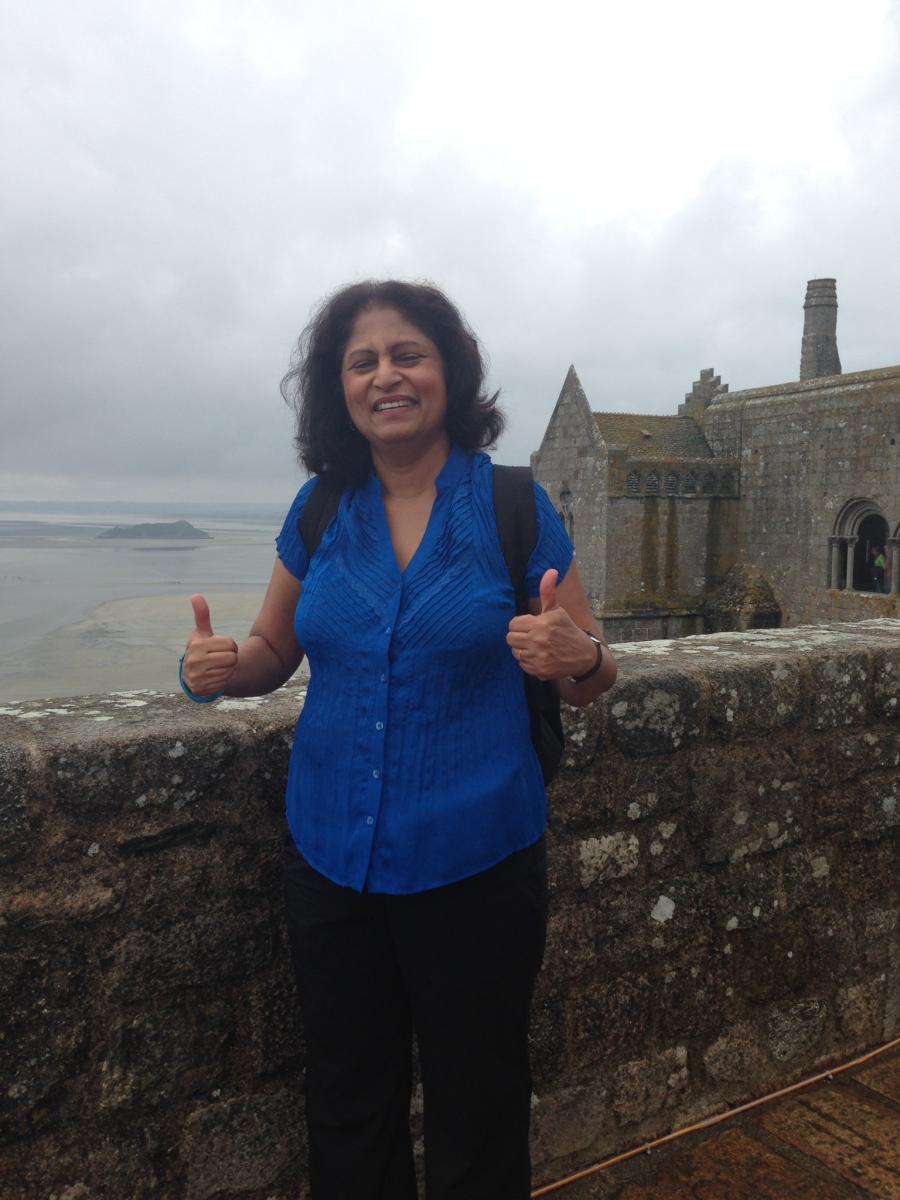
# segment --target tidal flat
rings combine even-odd
[[[185,517],[210,534],[210,540],[182,541],[98,538],[105,529],[143,516],[118,507],[100,513],[79,511],[75,505],[57,512],[5,511],[0,505],[0,701],[97,694],[130,689],[178,691],[177,662],[193,623],[190,595],[201,591],[209,601],[214,629],[238,640],[245,637],[260,606],[275,559],[274,539],[283,515],[273,508],[241,515],[184,512]]]

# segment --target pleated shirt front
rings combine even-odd
[[[436,482],[437,494],[422,543],[402,573],[391,543],[380,484],[373,472],[364,488],[347,491],[310,562],[297,525],[317,478],[304,485],[293,504],[277,541],[280,560],[304,584],[295,619],[297,636],[309,660],[311,677],[292,752],[287,793],[287,820],[298,849],[315,869],[335,882],[356,890],[398,894],[418,892],[471,876],[535,842],[545,830],[546,800],[540,765],[532,745],[521,671],[504,639],[515,610],[514,591],[502,553],[494,515],[492,463],[486,454],[467,455],[455,447]],[[525,576],[529,595],[538,595],[540,576],[552,566],[565,576],[573,548],[545,491],[536,485],[539,536]]]

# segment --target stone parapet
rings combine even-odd
[[[569,716],[566,763],[550,798],[551,919],[545,966],[536,994],[534,1032],[534,1146],[536,1182],[771,1089],[896,1036],[900,1022],[900,620],[871,621],[619,645],[620,681],[602,702]],[[9,1200],[222,1200],[294,1200],[305,1195],[302,1122],[304,1043],[287,965],[279,880],[282,798],[289,744],[304,690],[290,687],[269,698],[201,707],[146,693],[11,705],[0,710],[0,1000],[5,1019],[0,1044],[0,1195]]]

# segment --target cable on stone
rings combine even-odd
[[[614,1156],[532,1191],[531,1200],[549,1195],[570,1185],[599,1173],[617,1164],[650,1152],[690,1134],[707,1129],[756,1108],[825,1081],[831,1081],[834,1076],[859,1067],[873,1059],[900,1046],[899,1037],[861,1057],[813,1076],[724,1112],[720,1113]]]

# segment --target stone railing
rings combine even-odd
[[[534,1149],[536,1182],[762,1093],[896,1036],[899,1024],[900,621],[883,620],[619,646],[620,681],[604,701],[570,719],[567,765],[551,796],[552,918],[534,1021]],[[280,904],[281,799],[292,726],[303,691],[289,689],[261,701],[226,701],[210,709],[144,693],[5,706],[0,713],[0,1063],[0,1195],[11,1200],[293,1200],[305,1194],[302,1113],[304,1045],[287,964]]]

